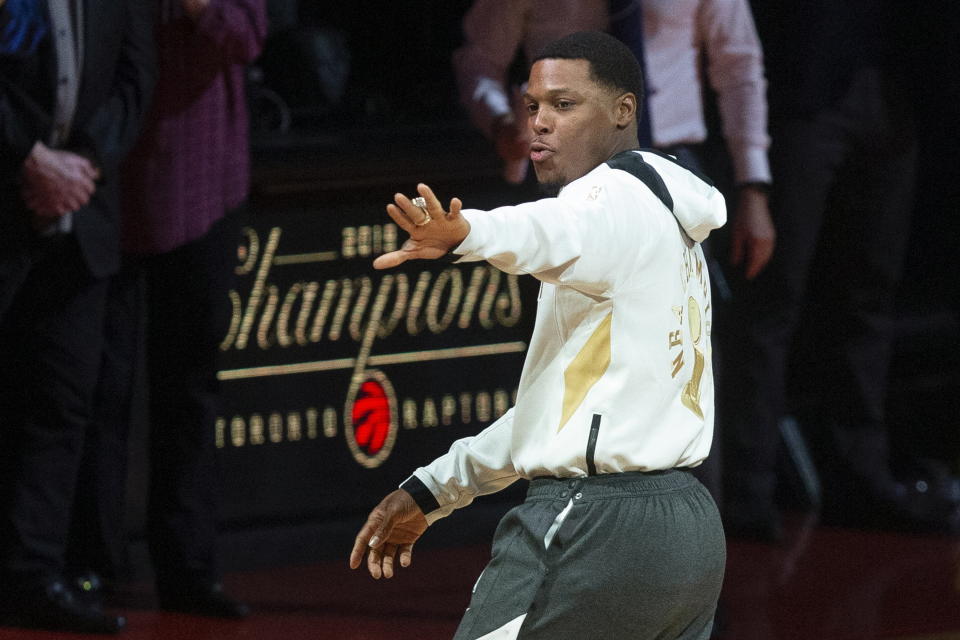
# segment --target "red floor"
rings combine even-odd
[[[723,599],[723,637],[728,640],[960,640],[960,541],[944,538],[899,535],[819,528],[800,521],[792,522],[786,544],[779,546],[730,542],[728,568]],[[229,575],[227,589],[253,606],[256,614],[243,622],[222,622],[151,611],[151,596],[146,588],[123,594],[129,602],[127,640],[216,640],[223,639],[310,640],[419,640],[451,637],[473,583],[486,561],[488,549],[482,546],[418,551],[413,566],[392,580],[375,582],[361,572],[348,571],[345,560],[317,565]],[[72,636],[0,628],[1,640],[48,640]]]

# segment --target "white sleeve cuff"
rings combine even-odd
[[[753,182],[768,183],[772,181],[768,157],[766,148],[758,146],[745,146],[737,148],[731,145],[730,151],[734,167],[734,177],[737,184],[749,183]]]

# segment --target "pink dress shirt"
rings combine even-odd
[[[654,146],[664,148],[683,143],[696,144],[707,138],[703,112],[700,56],[706,53],[706,76],[717,94],[724,136],[730,151],[737,183],[769,181],[766,89],[762,51],[747,0],[642,0],[647,83]],[[461,98],[476,125],[489,135],[493,119],[511,111],[510,91],[506,87],[507,70],[521,45],[529,61],[549,42],[579,30],[607,30],[609,0],[476,0],[464,19],[465,45],[453,54]]]

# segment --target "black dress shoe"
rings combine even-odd
[[[250,610],[247,605],[231,598],[224,592],[222,584],[218,582],[179,585],[175,588],[163,588],[158,591],[160,608],[164,610],[203,616],[230,619],[241,619],[249,616]]]
[[[5,625],[66,632],[114,634],[122,630],[126,624],[125,618],[105,613],[97,606],[81,602],[63,580],[57,579],[36,585],[20,585],[16,596],[8,599],[4,599],[0,616]]]

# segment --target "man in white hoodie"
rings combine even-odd
[[[520,478],[531,479],[526,501],[506,514],[494,538],[492,559],[479,580],[455,638],[708,638],[723,577],[726,548],[719,516],[710,496],[688,471],[708,456],[713,430],[710,286],[700,242],[726,219],[724,199],[710,183],[663,154],[636,151],[638,107],[642,96],[642,73],[629,50],[609,35],[583,31],[552,43],[535,59],[524,99],[533,136],[530,154],[540,184],[556,197],[490,211],[463,210],[455,197],[446,212],[429,187],[418,185],[419,199],[397,194],[387,213],[411,236],[398,251],[377,258],[375,268],[388,268],[414,258],[437,259],[452,252],[462,261],[486,260],[505,272],[530,274],[543,282],[535,325],[514,408],[479,434],[455,442],[448,453],[419,469],[373,510],[355,541],[349,564],[359,568],[365,554],[371,576],[392,578],[396,556],[403,567],[411,563],[413,544],[432,522],[471,502],[476,496],[500,490]]]

